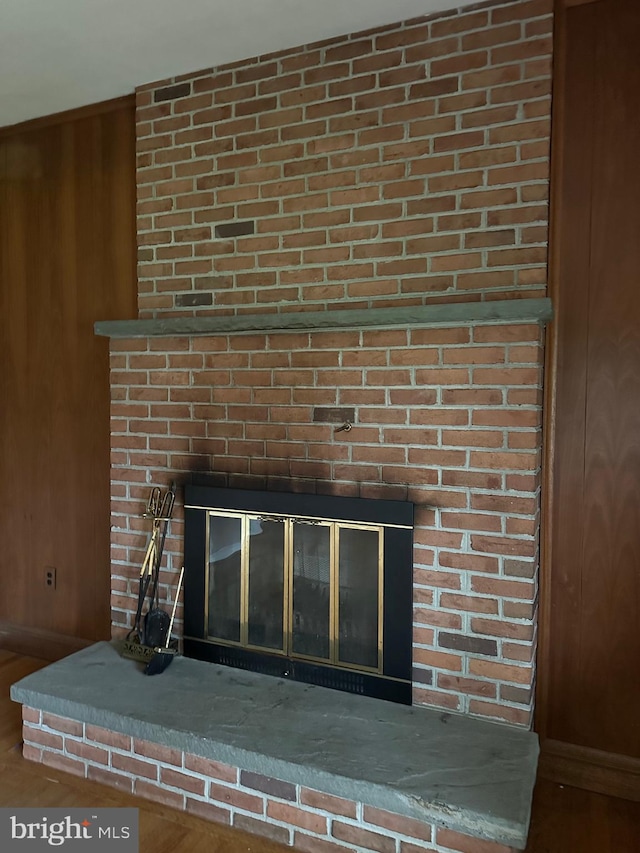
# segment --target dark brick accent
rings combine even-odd
[[[504,561],[504,572],[506,576],[528,578],[534,578],[536,567],[534,563],[530,561],[523,561],[512,559],[508,559]]]
[[[321,407],[314,407],[313,412],[313,423],[330,423],[341,424],[347,421],[353,423],[355,420],[355,408]]]
[[[449,77],[435,80],[417,83],[411,85],[410,92],[410,98],[428,98],[450,93],[457,92],[459,85],[457,77]]]
[[[531,701],[531,696],[532,692],[530,688],[523,688],[507,685],[502,685],[500,689],[500,698],[502,700],[519,704],[526,705]]]
[[[213,295],[209,292],[189,292],[178,294],[175,298],[175,303],[177,307],[207,306],[213,304]]]
[[[255,233],[255,221],[251,220],[246,221],[241,221],[225,223],[215,226],[215,236],[219,238],[229,238],[253,234]]]
[[[246,787],[266,793],[273,796],[291,801],[296,801],[296,785],[285,782],[248,771],[241,771],[240,778],[240,784]]]
[[[473,637],[467,637],[462,635],[445,633],[441,632],[439,635],[439,646],[443,648],[453,649],[466,652],[497,657],[497,642],[494,640],[490,640]]]
[[[156,90],[154,94],[154,103],[175,99],[187,96],[191,94],[191,83],[184,83],[178,84]]]
[[[414,667],[412,671],[412,678],[414,682],[426,685],[430,685],[433,684],[433,671],[429,669],[425,669]]]
[[[259,835],[280,843],[287,845],[289,844],[289,832],[286,828],[267,823],[241,814],[234,814],[233,826],[252,834]]]

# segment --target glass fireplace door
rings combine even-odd
[[[208,607],[207,622],[209,639],[297,659],[361,670],[380,671],[382,664],[383,528],[300,519],[211,513],[208,520]]]
[[[328,662],[331,658],[332,590],[332,557],[333,549],[332,524],[317,524],[293,523],[293,576],[292,580],[293,594],[291,648],[292,654]]]
[[[208,593],[206,598],[207,610],[206,618],[208,635],[217,639],[241,643],[241,602],[242,594],[244,526],[242,517],[210,514],[208,520]]]
[[[413,505],[407,502],[328,495],[218,488],[205,485],[185,486],[184,656],[286,679],[412,704]]]
[[[247,606],[245,643],[250,646],[281,653],[286,652],[285,593],[285,538],[286,530],[284,522],[257,518],[248,518],[247,559],[247,581],[246,600]]]
[[[338,642],[337,659],[339,663],[378,670],[382,663],[382,619],[383,597],[382,582],[383,539],[381,533],[377,530],[340,526],[339,531],[338,585]],[[377,571],[371,569],[377,567]]]

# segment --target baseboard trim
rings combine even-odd
[[[628,800],[640,802],[640,759],[607,752],[553,740],[546,739],[541,742],[541,752],[538,765],[538,773],[539,777],[558,783]]]
[[[22,626],[0,621],[0,648],[16,653],[49,661],[56,661],[92,644],[97,641],[84,639],[37,628]]]

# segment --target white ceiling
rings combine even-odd
[[[0,127],[129,93],[138,85],[298,45],[456,7],[463,7],[476,0],[0,0]]]

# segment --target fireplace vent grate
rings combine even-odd
[[[301,662],[278,659],[270,660],[265,656],[258,660],[247,660],[243,654],[232,649],[218,652],[217,662],[223,665],[246,670],[255,671],[265,674],[282,678],[288,678],[294,675],[294,669],[300,669]],[[347,672],[337,673],[330,669],[317,666],[301,664],[305,670],[305,682],[321,686],[361,694],[365,694],[365,684],[364,679],[360,674]]]
[[[216,657],[216,662],[224,665],[246,670],[255,671],[268,675],[279,677],[283,677],[285,673],[282,660],[272,659],[265,655],[259,659],[251,658],[247,658],[240,650],[236,651],[233,649],[225,649],[219,651]]]

